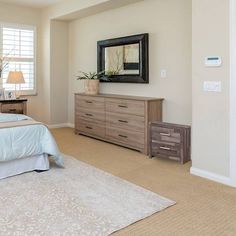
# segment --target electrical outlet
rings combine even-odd
[[[161,78],[167,78],[167,70],[166,69],[162,69],[161,72]]]

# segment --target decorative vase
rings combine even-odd
[[[96,79],[95,81],[95,79],[93,80],[88,79],[83,82],[85,82],[84,84],[85,90],[85,94],[93,95],[97,95],[99,92],[99,85],[100,81]]]

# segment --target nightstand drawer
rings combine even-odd
[[[165,142],[181,143],[181,130],[177,128],[169,128],[158,126],[160,127],[152,126],[151,129],[151,139],[153,140],[157,140]]]
[[[5,103],[7,104],[2,104],[1,107],[1,112],[4,113],[12,113],[19,114],[23,114],[23,112],[24,108],[23,103],[11,103],[9,104]]]
[[[180,154],[181,149],[179,144],[163,143],[153,140],[152,141],[152,148],[153,154],[159,155],[163,155],[171,157],[177,157],[175,158],[180,159]]]

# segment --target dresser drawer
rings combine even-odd
[[[107,138],[112,141],[125,144],[128,146],[137,148],[142,149],[144,148],[144,133],[135,132],[131,131],[124,130],[111,127],[107,127],[106,130],[106,138]]]
[[[105,126],[102,124],[100,124],[96,123],[96,124],[92,122],[79,119],[77,120],[76,121],[76,125],[77,129],[83,133],[90,134],[95,136],[104,138],[105,136]]]
[[[8,113],[23,114],[24,112],[24,104],[22,103],[5,103],[7,104],[2,104],[1,107],[1,112],[4,113]]]
[[[153,155],[162,155],[172,157],[174,157],[174,159],[180,159],[181,153],[181,151],[180,144],[168,143],[163,143],[153,140],[152,141],[152,151]]]
[[[121,129],[135,131],[144,133],[144,117],[140,116],[130,115],[126,114],[112,113],[107,112],[106,115],[106,124],[108,128],[109,126]]]
[[[106,110],[107,112],[118,113],[130,114],[140,116],[144,116],[145,112],[145,105],[143,101],[130,100],[120,99],[106,99],[105,104],[106,102]]]
[[[157,140],[165,142],[181,143],[181,129],[176,128],[172,128],[152,126],[151,129],[151,139],[153,140]]]
[[[91,121],[97,122],[97,121],[105,123],[105,113],[103,112],[99,112],[99,110],[86,109],[81,107],[82,108],[78,107],[80,108],[76,109],[76,117],[78,117],[80,119]]]
[[[75,109],[82,108],[88,109],[91,110],[99,110],[104,111],[105,107],[104,102],[104,98],[100,97],[90,96],[82,96],[76,95],[75,100]]]

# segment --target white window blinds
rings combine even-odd
[[[26,94],[24,95],[32,94],[36,94],[36,89],[35,72],[36,70],[35,65],[36,59],[35,51],[36,53],[35,46],[35,28],[31,27],[9,26],[2,24],[1,27],[1,41],[2,55],[7,65],[4,70],[2,74],[3,82],[3,87],[7,90],[15,90],[15,85],[6,83],[9,71],[22,71],[25,79],[25,83],[20,86],[16,86],[18,90],[21,90],[21,94]]]

